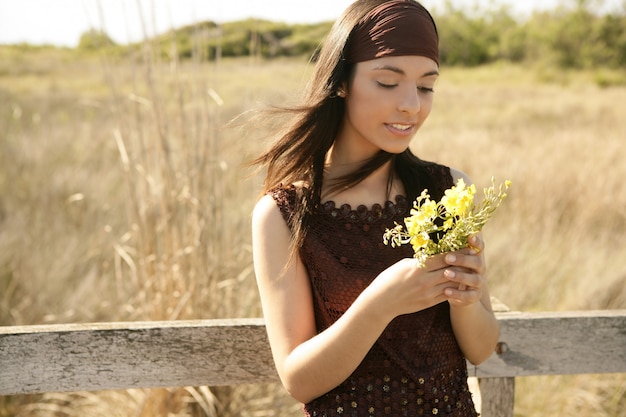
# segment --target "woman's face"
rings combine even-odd
[[[357,63],[348,85],[345,99],[346,109],[343,125],[334,145],[345,152],[345,156],[353,160],[365,160],[381,150],[391,153],[401,153],[407,149],[411,140],[431,111],[433,99],[433,88],[438,76],[438,66],[432,59],[420,56],[393,56]]]

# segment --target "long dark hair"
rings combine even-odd
[[[361,19],[373,9],[389,0],[357,0],[349,6],[332,27],[317,57],[314,73],[308,85],[302,105],[296,108],[280,109],[293,115],[292,121],[288,128],[268,150],[252,161],[252,164],[268,167],[263,189],[263,195],[275,187],[303,182],[305,186],[299,191],[294,214],[291,220],[295,250],[300,247],[307,233],[310,215],[318,209],[321,203],[322,187],[326,157],[334,142],[344,117],[346,103],[337,94],[342,85],[347,85],[355,65],[343,59],[345,49],[350,41],[350,35]],[[422,192],[418,185],[418,178],[423,177],[425,167],[430,164],[421,160],[408,149],[401,154],[393,154],[381,151],[354,171],[328,184],[329,192],[356,185],[386,163],[391,161],[390,176],[388,180],[388,193],[395,174],[402,180],[408,198],[413,199]]]

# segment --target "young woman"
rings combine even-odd
[[[334,25],[319,55],[303,106],[291,110],[294,117],[289,129],[256,162],[267,169],[264,191],[254,210],[252,224],[255,270],[274,361],[283,385],[294,398],[304,403],[304,414],[311,416],[404,416],[433,415],[476,416],[467,381],[466,358],[476,365],[491,355],[499,335],[488,292],[481,236],[471,237],[471,248],[431,257],[423,268],[416,265],[410,245],[394,248],[383,245],[383,232],[408,215],[412,202],[425,188],[437,200],[460,178],[469,179],[456,170],[417,158],[408,147],[432,109],[434,84],[438,76],[438,35],[432,17],[419,3],[411,0],[356,0]]]

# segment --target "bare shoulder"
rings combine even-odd
[[[453,180],[455,184],[459,179],[463,179],[466,184],[469,185],[473,183],[473,181],[463,172],[454,168],[450,168],[450,170]]]
[[[264,236],[264,239],[274,239],[274,244],[279,238],[290,239],[290,233],[289,228],[277,203],[271,195],[265,195],[256,203],[252,213],[252,230],[253,236],[258,237]]]
[[[281,216],[280,210],[276,202],[271,195],[265,195],[256,203],[253,210],[252,217],[253,224],[257,224],[264,223],[268,221],[271,221],[275,218]]]

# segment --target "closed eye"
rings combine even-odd
[[[434,93],[434,89],[429,87],[418,87],[418,89],[420,92],[427,93]]]
[[[377,82],[378,85],[383,88],[387,89],[391,89],[395,87],[397,87],[398,84],[388,84],[380,82]]]

